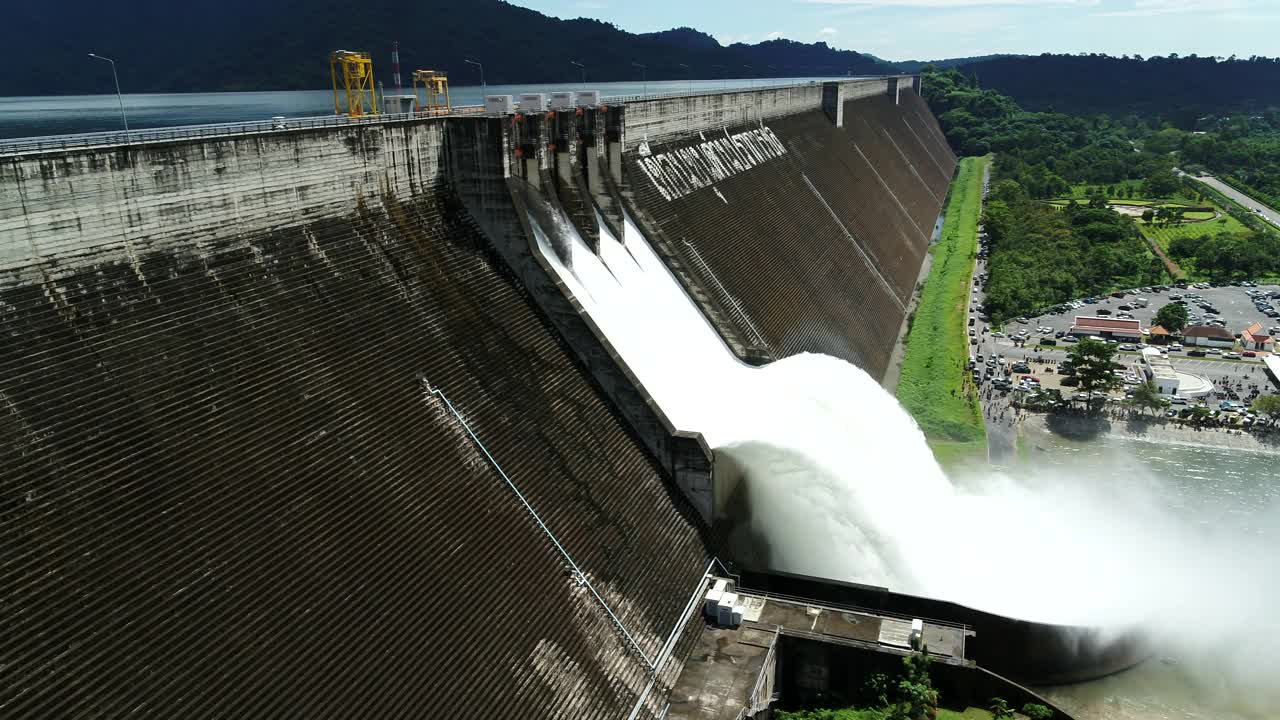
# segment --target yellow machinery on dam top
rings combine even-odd
[[[416,112],[432,114],[445,114],[451,111],[451,102],[449,94],[448,78],[447,73],[441,71],[420,69],[414,71],[412,78],[414,95],[417,99]],[[419,95],[420,85],[425,97]]]
[[[356,51],[336,50],[330,54],[331,77],[334,96],[335,115],[344,115],[343,100],[345,96],[345,114],[352,118],[379,114],[373,83],[373,65],[369,53]]]

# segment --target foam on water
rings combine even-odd
[[[1239,650],[1251,649],[1247,676],[1270,677],[1280,658],[1280,630],[1268,607],[1280,588],[1275,531],[1241,535],[1203,510],[1204,523],[1190,523],[1170,511],[1160,479],[1130,469],[1087,483],[1069,469],[1046,469],[1031,479],[998,474],[949,479],[935,461],[918,426],[890,395],[862,370],[837,358],[801,354],[755,369],[737,360],[629,219],[621,242],[601,226],[601,255],[592,252],[563,218],[551,230],[569,246],[568,263],[556,257],[542,228],[534,227],[543,253],[678,429],[702,432],[718,458],[742,468],[749,489],[751,527],[768,537],[770,560],[777,569],[869,584],[947,599],[989,611],[1046,622],[1123,628],[1140,623],[1159,629],[1185,650],[1240,661]],[[1248,643],[1238,638],[1248,628]]]

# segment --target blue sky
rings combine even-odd
[[[1113,54],[1166,55],[1170,53],[1225,56],[1280,55],[1280,0],[512,0],[516,3],[557,17],[590,17],[608,21],[634,33],[689,26],[708,32],[723,42],[756,42],[776,36],[806,42],[822,40],[835,47],[868,52],[891,60],[947,58],[995,53],[1094,52]]]

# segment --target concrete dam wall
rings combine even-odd
[[[0,172],[2,272],[0,282],[0,420],[5,578],[0,588],[0,715],[11,718],[92,717],[618,717],[637,705],[650,681],[649,663],[674,652],[665,646],[707,564],[695,514],[664,479],[665,472],[612,408],[487,242],[447,182],[446,120],[6,159]],[[555,537],[548,534],[499,475],[495,460]],[[573,575],[556,541],[584,575]]]
[[[956,163],[934,119],[912,88],[890,89],[882,80],[847,83],[848,94],[840,100],[840,127],[818,92],[791,101],[789,114],[762,112],[731,115],[734,125],[716,128],[697,119],[709,115],[703,107],[667,107],[672,118],[689,112],[686,130],[673,121],[651,135],[630,126],[636,107],[628,105],[624,162],[629,174],[625,195],[647,233],[742,358],[761,362],[801,352],[819,352],[846,359],[880,378],[885,372],[894,339],[899,331]]]
[[[615,227],[631,214],[736,354],[756,363],[810,350],[849,359],[879,376],[895,341],[955,160],[907,77],[671,98],[542,115],[437,118],[0,157],[0,477],[6,561],[0,592],[0,716],[259,717],[656,717],[694,639],[689,618],[717,544],[710,532],[710,454],[698,436],[677,432],[531,249],[530,218],[544,198],[591,237],[596,216]]]

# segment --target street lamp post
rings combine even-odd
[[[482,95],[486,89],[486,85],[484,73],[483,64],[479,62],[469,59],[464,59],[464,62],[469,64],[476,65],[479,69],[482,88]]]
[[[688,81],[689,91],[691,94],[693,91],[692,86],[691,67],[687,64],[683,63],[679,63],[679,66],[685,69]]]
[[[110,63],[113,74],[119,107],[127,140],[129,135],[129,129],[127,121],[127,116],[124,107],[115,63],[112,59],[91,53],[88,53],[89,57]]]
[[[570,64],[576,66],[581,69],[582,83],[585,89],[586,81],[586,71],[584,63],[570,60]]]
[[[647,96],[647,66],[640,63],[634,62],[631,64],[635,67],[642,69],[642,80],[644,89],[643,94]]]

